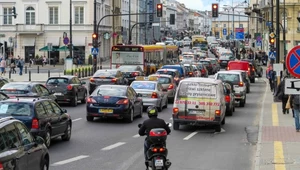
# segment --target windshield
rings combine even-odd
[[[119,88],[115,87],[117,88],[113,88],[101,87],[101,85],[98,89],[93,92],[92,96],[126,96],[126,89]]]
[[[125,72],[136,71],[136,67],[134,66],[120,66],[118,69],[123,72]]]
[[[229,60],[231,56],[227,55],[221,55],[219,59],[222,60]]]
[[[140,89],[151,90],[155,90],[156,84],[157,83],[147,82],[134,82],[136,81],[132,82],[131,87],[134,89]]]
[[[182,84],[181,82],[177,95],[177,97],[197,98],[216,98],[217,94],[216,85],[212,84],[203,83],[197,82],[183,82]]]
[[[66,78],[50,78],[49,80],[48,78],[47,84],[68,84],[68,79]]]
[[[112,77],[116,76],[116,71],[112,72],[114,71],[98,71],[92,76],[95,77]]]
[[[174,77],[176,76],[175,72],[167,71],[157,71],[158,74],[165,74],[170,75]]]
[[[217,79],[218,79],[224,82],[230,82],[235,83],[235,84],[240,82],[239,74],[235,74],[223,73],[219,73],[217,77]]]
[[[13,102],[9,103],[5,102],[7,103],[0,103],[0,115],[13,116],[30,116],[32,114],[32,110],[30,105],[27,103],[17,103]]]

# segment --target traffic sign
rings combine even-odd
[[[225,27],[223,30],[223,35],[227,35],[227,29]]]
[[[294,47],[289,51],[289,52],[286,58],[286,66],[290,74],[298,78],[300,78],[300,47],[299,45]]]
[[[274,32],[272,32],[268,35],[272,38],[276,38],[274,37],[276,36]]]
[[[256,41],[256,45],[257,47],[261,47],[262,43],[261,41]]]
[[[63,42],[65,45],[69,44],[69,38],[67,37],[66,36],[63,40]]]
[[[298,79],[286,78],[285,81],[284,94],[290,95],[294,95],[298,94],[299,96],[300,92],[300,80]]]
[[[269,54],[269,59],[271,59],[275,60],[276,58],[276,52],[274,51],[270,51]]]
[[[235,38],[239,40],[244,40],[245,36],[244,35],[244,28],[235,28],[235,35],[236,33]]]
[[[99,51],[99,49],[97,48],[92,48],[91,50],[91,54],[94,55],[98,55]]]

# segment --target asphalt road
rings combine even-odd
[[[142,118],[137,118],[132,124],[125,123],[120,120],[97,120],[93,122],[87,122],[85,118],[85,105],[81,104],[76,107],[64,106],[73,119],[72,139],[68,142],[64,142],[59,139],[53,141],[53,144],[49,150],[50,154],[51,170],[116,170],[140,170],[145,169],[143,154],[143,142],[144,138],[137,135],[138,129],[137,125],[148,118],[145,112]],[[254,126],[257,122],[257,115],[259,111],[262,97],[266,85],[262,79],[258,79],[255,84],[251,84],[251,91],[247,96],[247,101],[244,108],[237,108],[232,117],[226,117],[226,122],[221,133],[216,133],[208,127],[193,127],[185,126],[179,131],[172,131],[167,140],[167,146],[169,150],[169,158],[172,163],[171,170],[251,170],[254,157],[254,151],[256,147],[248,142],[245,128]],[[168,104],[168,108],[159,113],[159,117],[168,122],[172,122],[171,118],[172,110],[172,104]]]

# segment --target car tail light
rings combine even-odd
[[[229,103],[231,98],[229,97],[231,96],[227,95],[225,97],[225,101]]]
[[[215,110],[215,115],[220,116],[221,112],[220,110]]]
[[[180,110],[176,107],[174,108],[173,109],[173,114],[177,114],[179,111]]]
[[[154,137],[167,136],[167,134],[166,130],[164,130],[161,132],[156,132],[151,130],[149,133],[149,136]]]
[[[131,75],[134,76],[138,76],[139,74],[139,72],[132,72]]]
[[[0,162],[0,170],[4,170],[3,164]]]
[[[158,96],[156,92],[153,92],[151,98],[158,98]]]
[[[239,85],[241,87],[243,87],[244,83],[242,82],[240,82]]]
[[[117,79],[115,78],[110,81],[112,82],[117,82]]]
[[[127,105],[129,102],[129,100],[127,99],[121,99],[123,100],[119,100],[116,104],[123,105]]]
[[[248,71],[250,71],[250,67],[249,66]]]
[[[88,98],[86,102],[89,103],[97,103],[96,100],[90,97],[91,98]]]
[[[201,72],[204,73],[205,73],[205,69],[202,69]]]
[[[227,70],[230,70],[229,66],[228,68],[227,66]]]
[[[253,69],[252,67],[252,71],[255,71],[254,67]]]
[[[94,78],[90,78],[90,82],[95,82],[95,79]]]
[[[38,119],[34,118],[33,117],[32,123],[32,127],[30,128],[35,129],[39,129],[39,123]]]
[[[177,77],[175,77],[174,80],[177,81],[180,79]]]
[[[68,85],[67,88],[67,90],[70,90],[68,91],[72,90],[72,85]]]
[[[189,72],[189,75],[193,75],[193,73],[191,72]]]
[[[171,84],[168,86],[168,90],[170,90],[174,88],[174,86],[175,85]]]

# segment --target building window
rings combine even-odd
[[[75,24],[84,24],[84,7],[75,7]]]
[[[35,25],[35,9],[32,7],[27,7],[26,12],[26,25]]]
[[[216,27],[218,27],[218,24],[216,24]]]
[[[225,29],[226,25],[226,24],[224,24],[223,26]]]
[[[12,14],[12,8],[3,8],[3,16],[4,14],[3,19],[3,24],[6,25],[12,25],[12,16],[7,16]]]
[[[58,7],[49,7],[49,24],[58,24]]]
[[[239,28],[243,28],[243,24],[239,24]]]

